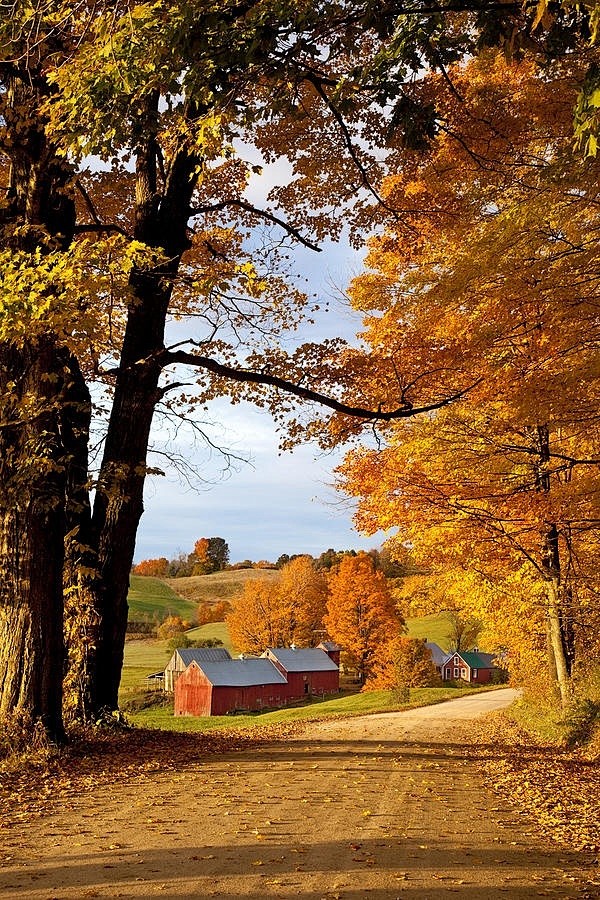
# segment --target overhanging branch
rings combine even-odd
[[[159,356],[159,365],[181,364],[205,370],[224,378],[240,383],[247,383],[272,387],[304,400],[318,404],[341,414],[364,420],[385,422],[409,417],[434,411],[459,400],[483,380],[481,378],[465,389],[439,401],[420,407],[414,407],[409,401],[405,401],[401,406],[393,410],[385,411],[379,408],[375,410],[350,405],[321,393],[299,385],[291,381],[277,376],[230,366],[207,357],[181,350],[175,351],[164,350]]]

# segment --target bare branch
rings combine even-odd
[[[192,215],[196,215],[209,212],[216,212],[221,211],[229,206],[236,206],[250,213],[255,216],[266,220],[279,226],[292,236],[299,242],[308,248],[317,252],[322,252],[322,249],[301,234],[299,230],[274,214],[266,210],[259,209],[251,204],[241,199],[231,198],[212,204],[207,204],[197,207],[192,210]]]

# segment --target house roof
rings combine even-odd
[[[268,648],[265,654],[275,658],[287,672],[306,672],[329,671],[337,671],[338,667],[323,649],[315,648]]]
[[[265,658],[230,659],[212,662],[199,662],[195,660],[193,662],[204,674],[213,686],[244,687],[271,684],[287,684],[286,679],[272,662]]]
[[[448,658],[448,654],[441,649],[436,643],[432,642],[425,642],[425,646],[429,651],[431,655],[434,665],[439,666],[443,665],[447,658]]]
[[[495,663],[496,655],[477,651],[476,654],[483,662],[485,668],[491,668],[495,667]]]
[[[215,647],[213,648],[181,648],[175,651],[179,656],[186,667],[192,662],[203,663],[215,662],[231,660],[230,653],[223,647]]]
[[[452,651],[447,658],[447,660],[456,655],[457,655],[472,669],[486,669],[493,668],[492,660],[494,659],[493,655],[470,651]]]

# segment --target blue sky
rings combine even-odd
[[[275,560],[283,553],[307,553],[317,555],[329,547],[364,549],[379,546],[382,537],[361,538],[352,527],[350,502],[333,489],[333,469],[341,458],[339,453],[325,455],[313,447],[303,446],[291,453],[279,454],[275,432],[269,416],[245,404],[231,408],[224,400],[214,405],[227,429],[222,435],[236,451],[247,454],[250,460],[220,477],[218,457],[203,460],[201,452],[197,454],[197,465],[210,482],[193,491],[182,485],[174,473],[149,479],[145,503],[146,508],[138,534],[136,560],[161,556],[172,557],[180,551],[190,552],[197,537],[221,536],[228,542],[232,562],[248,558]]]

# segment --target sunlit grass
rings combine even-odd
[[[200,732],[231,729],[248,729],[288,723],[300,720],[314,720],[363,715],[425,706],[479,692],[485,689],[439,687],[441,688],[411,688],[409,703],[398,703],[391,691],[374,691],[337,695],[324,700],[316,700],[299,706],[259,713],[208,717],[173,717],[173,707],[150,708],[128,715],[131,722],[140,727],[183,732]]]
[[[130,620],[153,620],[162,621],[167,615],[176,614],[189,621],[193,621],[196,615],[197,604],[180,596],[167,584],[160,579],[148,576],[139,576],[131,575],[128,599]]]

